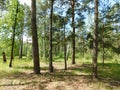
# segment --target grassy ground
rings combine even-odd
[[[8,67],[9,61],[7,63],[3,63],[1,58],[0,61],[0,90],[120,90],[120,63],[115,63],[114,60],[109,61],[109,60],[105,62],[104,68],[100,62],[98,65],[98,71],[99,79],[95,80],[92,80],[91,76],[92,68],[91,61],[90,62],[89,57],[87,58],[83,58],[81,59],[77,58],[76,62],[77,64],[72,66],[70,60],[68,60],[68,70],[65,71],[64,68],[64,64],[62,59],[56,58],[53,64],[54,64],[54,69],[55,69],[54,73],[49,73],[48,70],[48,62],[42,61],[41,62],[41,73],[42,74],[38,75],[33,74],[33,61],[24,58],[23,60],[19,60],[15,58],[13,62],[13,67],[11,68]]]

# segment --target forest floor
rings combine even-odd
[[[48,63],[42,62],[41,63],[41,73],[42,74],[38,75],[33,74],[33,72],[32,61],[28,60],[15,60],[17,61],[13,61],[13,67],[11,68],[8,67],[8,62],[6,63],[2,63],[2,61],[0,61],[0,90],[120,90],[120,64],[115,64],[113,63],[105,64],[104,68],[100,63],[98,70],[99,79],[93,80],[91,76],[91,71],[92,71],[91,66],[92,65],[88,63],[80,64],[80,62],[76,62],[78,63],[74,65],[70,65],[72,64],[68,63],[68,70],[64,70],[64,63],[62,62],[54,62],[54,73],[49,73],[48,68]]]

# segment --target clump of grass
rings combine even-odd
[[[120,64],[114,63],[105,63],[104,68],[100,63],[99,66],[98,70],[99,69],[98,71],[100,72],[98,72],[100,76],[100,77],[107,78],[120,81],[120,74],[119,76],[120,72]]]

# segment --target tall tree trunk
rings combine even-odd
[[[18,10],[19,2],[17,1],[16,14],[15,15],[14,24],[12,28],[13,30],[13,31],[12,35],[13,33],[12,37],[12,41],[11,54],[10,60],[9,67],[12,67],[12,63],[14,50],[15,37],[15,31],[17,23],[17,18]]]
[[[36,0],[32,0],[32,44],[33,56],[34,70],[35,75],[36,74],[40,74],[40,70],[39,57],[39,53],[38,42],[37,31],[36,18]]]
[[[23,51],[23,37],[20,38],[20,42],[19,53],[19,59],[22,59]]]
[[[49,56],[50,54],[49,59],[50,57],[49,66],[49,71],[52,72],[53,72],[53,68],[52,59],[52,46],[53,48],[52,41],[52,27],[53,23],[52,25],[53,13],[53,6],[54,0],[51,0],[51,7],[50,20],[50,35],[49,33],[50,37],[49,35],[50,45],[50,52]]]
[[[71,56],[71,46],[69,41],[66,45],[66,58],[68,61],[70,54]]]
[[[21,32],[20,37],[20,41],[19,54],[19,59],[22,59],[23,53],[23,33],[24,21],[23,22],[21,26]]]
[[[27,37],[25,49],[25,52],[27,58],[28,56],[28,35]]]
[[[43,55],[45,61],[46,59],[46,42],[45,38],[46,30],[46,23],[44,21],[44,32],[43,45]]]
[[[97,72],[97,64],[98,50],[98,0],[95,0],[95,16],[94,20],[95,26],[94,32],[94,36],[93,49],[93,78],[97,78],[98,77]]]
[[[120,40],[119,42],[120,39],[118,37],[117,39],[117,46],[119,49],[120,45]],[[117,24],[116,29],[116,33],[119,34],[119,26]],[[120,53],[117,54],[118,56],[119,59],[119,55]],[[116,60],[117,60],[117,59],[116,58]]]
[[[102,37],[102,66],[104,66],[105,57],[105,53],[104,42],[104,30],[103,28]]]
[[[65,70],[67,70],[67,63],[66,50],[66,43],[65,36],[66,38],[65,29],[65,22],[64,25],[64,60]]]
[[[102,60],[102,65],[104,66],[105,59],[105,55],[104,44],[103,45],[103,49],[102,47],[103,51]]]
[[[84,35],[82,33],[82,44],[83,48],[82,53],[84,58],[85,52],[85,46]]]
[[[77,63],[75,61],[75,24],[74,20],[75,14],[74,12],[75,0],[72,0],[72,4],[71,2],[72,6],[72,25],[73,29],[72,42],[72,64],[73,64]]]

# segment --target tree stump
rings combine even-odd
[[[3,57],[3,61],[4,63],[7,62],[5,52],[2,53]]]

